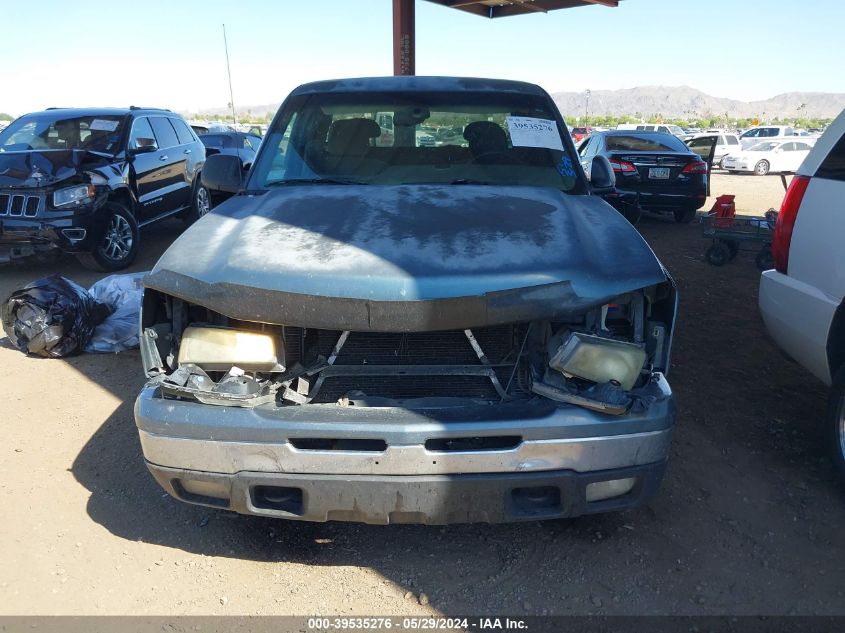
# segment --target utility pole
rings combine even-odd
[[[231,79],[231,74],[229,62],[228,50],[225,24],[223,24],[224,45],[226,60],[228,79],[230,95],[230,105],[232,112],[233,124],[237,125],[233,95]]]
[[[590,100],[591,92],[588,88],[585,92],[585,121],[584,126],[587,127],[588,125],[588,118],[589,98]]]

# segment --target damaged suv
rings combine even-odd
[[[136,401],[135,417],[147,466],[162,487],[179,500],[251,514],[314,521],[338,520],[377,523],[496,522],[564,517],[638,506],[655,494],[665,469],[675,411],[667,374],[676,310],[676,290],[671,278],[635,229],[597,194],[613,189],[613,172],[605,157],[596,157],[588,184],[564,123],[550,96],[538,86],[510,81],[425,77],[395,77],[317,82],[296,88],[282,105],[247,175],[234,156],[209,156],[202,179],[212,191],[238,192],[186,232],[168,249],[147,278],[141,321],[141,351],[149,381]],[[463,130],[437,146],[421,144],[417,132],[423,125]]]
[[[75,254],[82,264],[95,270],[114,271],[128,267],[136,258],[140,245],[139,227],[179,213],[188,223],[202,216],[210,209],[210,197],[198,179],[205,157],[205,148],[180,115],[164,110],[132,107],[125,109],[51,109],[21,116],[0,133],[0,261],[56,248]]]

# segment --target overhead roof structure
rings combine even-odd
[[[540,13],[561,9],[595,5],[610,7],[617,7],[619,0],[427,0],[431,2],[450,8],[457,9],[488,18],[496,18],[522,14]]]
[[[489,18],[495,18],[534,13],[545,13],[555,10],[598,5],[608,7],[618,7],[619,0],[426,0],[442,6]],[[394,75],[415,75],[415,0],[393,0],[393,32],[394,36],[393,49]]]

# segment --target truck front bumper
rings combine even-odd
[[[664,395],[643,412],[610,416],[537,398],[531,402],[420,411],[398,408],[364,408],[315,405],[241,409],[165,399],[153,385],[144,389],[136,402],[135,417],[147,466],[163,488],[179,500],[251,514],[310,521],[344,520],[371,523],[424,523],[499,522],[556,518],[635,507],[648,501],[658,489],[668,455],[675,408],[668,384],[661,376],[657,381]]]

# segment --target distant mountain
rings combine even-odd
[[[680,118],[689,119],[710,116],[720,117],[727,113],[730,118],[742,118],[765,117],[770,119],[795,117],[818,118],[834,118],[845,108],[845,93],[799,92],[784,93],[766,100],[748,102],[712,96],[690,87],[642,86],[628,89],[591,91],[589,106],[589,115],[634,116],[638,113],[646,119],[658,114],[665,118]],[[583,116],[585,108],[585,96],[583,92],[558,92],[551,94],[562,113],[568,118]],[[237,116],[262,116],[268,113],[274,114],[280,103],[259,105],[248,105],[236,107]],[[224,107],[201,109],[198,116],[211,118],[230,115],[230,110]]]
[[[280,103],[257,105],[235,106],[236,116],[250,116],[261,117],[268,114],[272,117],[280,107]],[[196,114],[201,118],[231,117],[231,108],[223,107],[209,108],[199,110]]]
[[[665,118],[683,118],[687,119],[727,115],[731,118],[749,118],[753,117],[780,118],[800,117],[815,118],[834,118],[845,108],[845,93],[797,92],[784,93],[766,100],[748,102],[712,96],[690,87],[643,86],[628,89],[612,90],[592,90],[589,99],[589,114],[618,116],[639,114],[646,118],[658,114]],[[558,92],[551,94],[564,116],[583,116],[585,109],[585,92]]]

